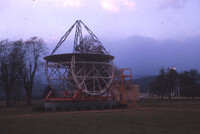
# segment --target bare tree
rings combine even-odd
[[[77,45],[75,49],[77,53],[78,52],[80,53],[95,54],[104,54],[102,46],[98,45],[95,41],[94,39],[89,36],[85,36],[82,40],[79,45]]]
[[[0,75],[1,85],[6,94],[6,105],[7,107],[11,107],[11,99],[13,91],[15,90],[16,84],[17,79],[19,79],[19,65],[20,65],[22,60],[21,59],[22,53],[21,49],[23,44],[23,41],[21,40],[13,42],[6,40],[4,40],[0,42]]]
[[[173,93],[175,91],[177,87],[178,77],[178,73],[174,67],[170,68],[168,68],[166,76],[166,86],[168,90],[168,99],[171,100],[172,91]]]
[[[161,100],[163,100],[164,95],[166,91],[166,75],[164,67],[161,67],[159,76],[157,78],[158,84],[159,82],[159,87],[160,91],[159,92],[161,96]]]
[[[167,91],[165,90],[167,90],[166,85],[166,75],[164,67],[161,67],[159,75],[156,77],[156,80],[149,84],[150,91],[152,94],[156,94],[158,96],[158,100],[160,96],[162,101],[164,97],[164,96]]]
[[[25,60],[24,64],[23,69],[21,72],[22,77],[26,94],[27,100],[27,104],[30,105],[31,105],[32,94],[33,84],[35,80],[36,72],[42,64],[43,63],[42,60],[44,53],[45,55],[46,49],[45,44],[43,40],[39,38],[35,37],[32,37],[24,43],[26,52]]]
[[[156,95],[159,100],[160,94],[160,85],[157,80],[156,78],[156,80],[151,82],[150,84],[149,82],[149,86],[148,86],[150,90],[151,95],[154,95],[152,96]],[[162,98],[162,97],[161,96],[161,98]]]
[[[195,98],[193,97],[197,95],[198,97],[198,90],[200,83],[199,85],[200,81],[200,76],[197,70],[192,69],[188,71],[185,71],[179,74],[179,79],[181,90],[181,94],[182,96],[186,96],[189,100],[190,95],[193,100]]]
[[[24,44],[23,40],[18,40],[20,41],[14,41],[12,45],[13,45],[12,50],[10,54],[10,59],[11,57],[10,61],[14,61],[14,62],[13,66],[14,65],[16,69],[16,74],[13,90],[13,97],[14,105],[17,101],[19,103],[20,96],[21,90],[20,92],[22,85],[22,81],[21,77],[20,70],[22,70],[22,68],[24,61],[25,55]]]

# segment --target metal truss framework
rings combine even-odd
[[[133,100],[134,104],[137,105],[136,99],[136,95],[134,87],[132,75],[132,71],[131,68],[123,68],[120,70],[121,74],[117,75],[114,76],[113,84],[112,89],[113,90],[119,90],[120,92],[119,96],[117,97],[121,96],[121,103],[127,103],[127,100]],[[134,97],[133,98],[133,99],[130,98]]]
[[[77,20],[64,35],[60,40],[52,52],[50,56],[46,56],[44,59],[46,60],[45,72],[46,78],[49,84],[53,89],[46,97],[44,101],[106,101],[115,100],[115,96],[110,89],[111,87],[114,76],[114,72],[113,61],[114,57],[110,55],[103,46],[99,40],[94,34],[81,20]],[[63,44],[75,26],[76,27],[74,41],[73,53],[69,54],[62,54],[54,55],[58,48]],[[88,37],[83,39],[82,30],[82,25],[90,35],[89,41],[91,42],[87,42]]]
[[[77,56],[73,55],[71,61],[72,62],[47,62],[46,65],[45,72],[47,80],[51,86],[54,90],[59,90],[57,89],[64,91],[71,92],[71,95],[76,93],[77,89],[80,90],[85,93],[92,96],[96,96],[101,95],[110,89],[111,84],[113,80],[114,74],[114,70],[112,61],[108,62],[101,62],[81,61],[76,61],[76,57]]]
[[[102,50],[101,54],[105,54],[107,55],[109,54],[103,46],[102,44],[97,37],[81,20],[77,20],[64,35],[60,40],[52,52],[51,55],[53,55],[56,51],[62,44],[66,39],[71,32],[75,25],[76,25],[76,29],[75,33],[74,44],[73,53],[80,53],[80,51],[78,51],[74,48],[77,48],[77,45],[83,45],[82,42],[83,44],[82,29],[81,24],[83,25],[93,40],[93,42],[95,42],[97,46],[101,46],[99,47],[103,49]]]

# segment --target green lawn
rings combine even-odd
[[[32,112],[31,107],[21,106],[16,107],[8,109],[6,108],[0,108],[0,134],[200,134],[200,101],[194,100],[195,101],[178,100],[168,101],[146,100],[142,100],[138,102],[138,109],[132,106],[128,109],[124,110],[115,110],[93,111],[62,112]]]

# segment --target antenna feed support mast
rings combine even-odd
[[[81,49],[76,49],[79,48],[83,48],[84,46],[83,42],[84,40],[83,41],[82,29],[81,24],[86,29],[90,36],[92,40],[92,41],[95,45],[96,46],[92,48],[93,50],[90,50],[89,54],[90,53],[94,53],[98,54],[109,55],[109,54],[102,44],[97,37],[81,20],[77,20],[64,35],[60,40],[52,52],[51,55],[53,55],[56,51],[62,44],[64,42],[71,32],[73,29],[75,25],[76,27],[74,41],[73,53],[84,53],[86,52],[79,50]],[[99,49],[99,48],[101,49],[100,53],[94,50],[94,49]]]

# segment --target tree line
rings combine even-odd
[[[29,105],[31,105],[32,95],[33,84],[36,80],[36,73],[39,69],[39,67],[43,64],[42,60],[43,56],[46,52],[46,45],[42,39],[37,37],[31,37],[31,38],[25,41],[21,39],[19,40],[13,41],[9,41],[8,39],[0,41],[0,85],[1,89],[5,92],[6,102],[6,106],[11,108],[12,104],[12,99],[14,104],[15,103],[19,100],[21,89],[25,91],[27,103]]]
[[[173,67],[166,70],[165,70],[163,66],[160,70],[159,74],[156,78],[156,80],[150,83],[149,86],[149,90],[151,95],[157,95],[158,99],[160,98],[162,99],[165,97],[163,96],[168,96],[168,99],[171,100],[171,96],[180,96],[189,98],[194,99],[194,97],[200,97],[200,75],[198,71],[194,69],[188,70],[190,71],[185,71],[178,73],[176,69]]]

